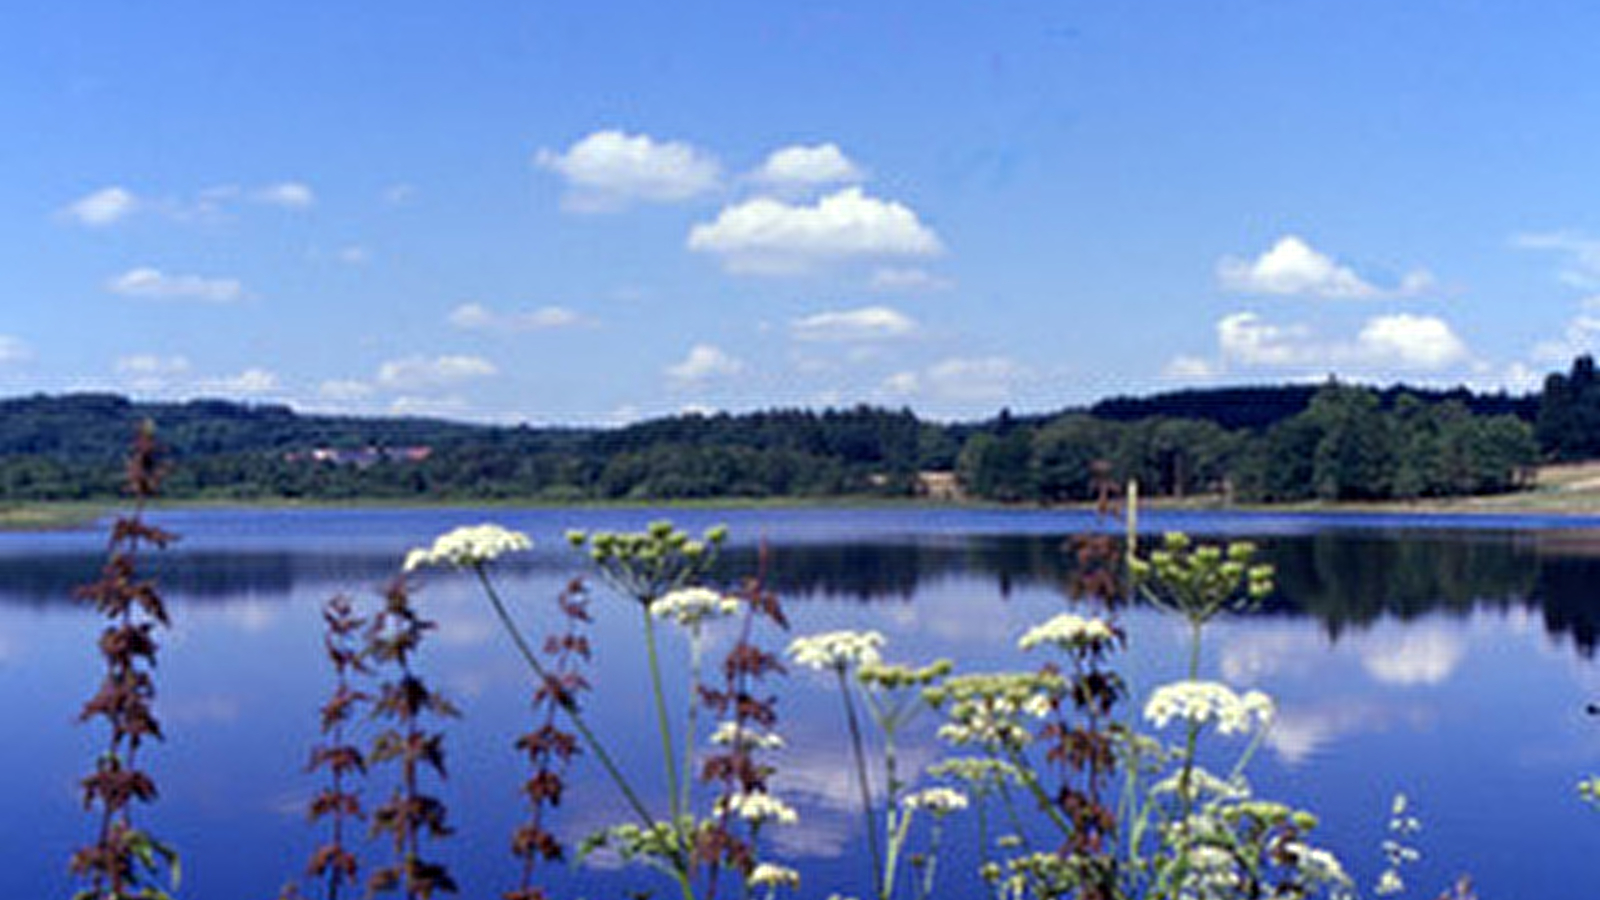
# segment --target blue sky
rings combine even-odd
[[[1590,3],[1358,0],[1287,2],[563,2],[29,2],[10,6],[1,36],[0,394],[110,389],[148,398],[220,396],[326,411],[427,414],[486,421],[604,424],[687,410],[875,403],[946,419],[1061,408],[1117,393],[1327,377],[1528,390],[1600,336],[1600,7]]]

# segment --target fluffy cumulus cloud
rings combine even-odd
[[[714,345],[702,343],[692,347],[685,359],[666,368],[666,374],[675,381],[684,385],[700,384],[715,378],[736,376],[744,370],[744,363]]]
[[[244,298],[244,289],[240,281],[230,278],[213,278],[190,274],[169,274],[153,267],[138,267],[130,270],[109,280],[106,285],[107,290],[123,296],[149,299],[228,303]]]
[[[1317,337],[1305,324],[1275,325],[1254,312],[1239,312],[1224,317],[1217,325],[1219,360],[1213,362],[1197,358],[1179,358],[1190,373],[1214,375],[1229,367],[1324,370],[1336,367],[1376,371],[1437,372],[1468,363],[1472,357],[1465,343],[1442,318],[1404,313],[1381,315],[1368,318],[1352,340],[1330,340]],[[1169,372],[1180,374],[1179,359],[1169,365]]]
[[[813,342],[836,342],[849,343],[878,341],[905,337],[915,334],[917,323],[905,314],[887,306],[870,306],[852,310],[823,312],[797,319],[791,323],[791,332],[797,340]]]
[[[459,355],[443,355],[435,357],[413,356],[386,362],[379,369],[377,380],[383,387],[394,390],[429,390],[451,386],[496,375],[498,370],[491,362],[478,357]]]
[[[778,275],[803,273],[825,265],[854,260],[932,257],[943,251],[938,236],[906,205],[869,196],[858,187],[849,187],[828,195],[811,204],[793,203],[769,197],[758,197],[723,209],[714,221],[693,226],[688,238],[688,249],[717,256],[730,272]]]
[[[1374,317],[1366,322],[1356,340],[1355,356],[1372,364],[1417,371],[1437,371],[1466,361],[1469,355],[1466,346],[1445,321],[1436,317],[1401,313]]]
[[[1268,250],[1254,259],[1226,257],[1218,263],[1217,272],[1219,282],[1224,289],[1241,293],[1347,299],[1370,299],[1417,295],[1430,290],[1435,284],[1432,274],[1420,269],[1409,272],[1396,285],[1384,287],[1365,279],[1353,269],[1316,250],[1300,237],[1289,235],[1281,238]]]
[[[1286,367],[1318,362],[1325,352],[1311,342],[1309,330],[1303,326],[1281,326],[1270,324],[1253,312],[1241,312],[1225,316],[1217,325],[1218,346],[1224,359],[1247,366],[1267,366]]]
[[[1566,231],[1521,234],[1513,238],[1513,245],[1524,249],[1550,251],[1558,254],[1562,261],[1558,274],[1559,279],[1572,286],[1585,290],[1600,288],[1600,239],[1576,232]]]
[[[559,306],[547,306],[523,312],[499,312],[478,303],[467,303],[459,306],[450,313],[448,320],[452,326],[465,330],[505,332],[520,332],[550,330],[570,327],[583,324],[586,320],[573,310]]]
[[[104,227],[125,219],[135,211],[139,202],[133,193],[119,186],[110,186],[84,196],[70,204],[62,211],[62,215],[69,220],[90,227]]]
[[[567,184],[566,208],[582,212],[615,211],[636,202],[677,202],[715,190],[720,180],[720,166],[713,157],[684,142],[656,140],[647,135],[634,135],[616,130],[601,130],[580,139],[562,153],[543,148],[535,155],[535,164],[562,177]]]
[[[811,146],[795,145],[782,148],[771,153],[759,168],[750,177],[764,186],[780,191],[838,184],[858,183],[864,180],[866,174],[832,142]]]

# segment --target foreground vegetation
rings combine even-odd
[[[878,632],[834,632],[790,637],[782,603],[759,574],[737,585],[706,584],[726,530],[694,536],[659,522],[641,533],[570,533],[567,540],[587,558],[580,566],[639,614],[635,651],[648,661],[648,695],[660,766],[655,772],[622,770],[610,750],[621,737],[595,731],[587,717],[591,587],[577,577],[548,604],[502,595],[497,561],[530,548],[527,536],[491,524],[454,530],[407,554],[400,574],[375,602],[335,597],[324,614],[331,689],[311,766],[325,781],[308,808],[325,838],[282,897],[484,895],[485,886],[461,886],[432,850],[454,830],[435,786],[444,776],[454,704],[427,681],[427,644],[434,625],[412,596],[433,568],[470,573],[528,671],[530,730],[505,749],[527,760],[527,819],[511,833],[504,900],[546,899],[551,865],[600,853],[658,872],[662,885],[684,898],[822,896],[916,900],[975,890],[998,899],[1152,900],[1353,897],[1362,893],[1333,851],[1316,840],[1317,817],[1286,798],[1262,798],[1250,786],[1250,763],[1276,716],[1272,699],[1258,690],[1241,694],[1202,672],[1201,643],[1214,618],[1249,608],[1273,591],[1275,574],[1247,543],[1199,545],[1170,534],[1145,556],[1106,536],[1081,539],[1072,548],[1071,608],[1026,631],[1017,642],[1020,668],[974,673],[949,660],[895,662]],[[83,900],[165,899],[179,892],[179,855],[141,822],[159,791],[141,762],[164,733],[156,714],[156,635],[170,624],[156,585],[139,577],[142,555],[175,537],[145,524],[139,510],[116,522],[104,576],[81,592],[107,619],[97,643],[106,666],[103,685],[84,705],[83,719],[105,725],[106,744],[81,784],[95,823],[93,839],[71,859]],[[839,752],[858,789],[864,848],[857,877],[818,886],[780,857],[773,836],[800,815],[771,789],[783,740],[779,700],[787,672],[812,668],[834,681],[840,702]],[[1127,642],[1119,611],[1134,593],[1183,622],[1191,638],[1186,677],[1136,698],[1116,671]],[[629,816],[571,846],[558,828],[573,765],[597,766],[624,803]],[[1384,850],[1389,864],[1371,891],[1380,896],[1404,892],[1415,822],[1403,798],[1396,798]],[[897,750],[906,728],[916,716],[937,716],[945,757],[909,771]],[[964,872],[942,856],[944,830],[955,815],[976,818],[978,859]],[[142,505],[162,473],[146,432],[128,473]],[[668,673],[659,646],[668,639],[688,642],[687,670]],[[1471,897],[1465,881],[1442,896]]]

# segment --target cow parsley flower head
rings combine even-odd
[[[946,787],[933,787],[905,796],[901,802],[907,809],[928,811],[938,818],[967,808],[969,802],[965,793]]]
[[[709,619],[727,616],[738,611],[738,599],[704,587],[691,587],[673,591],[651,603],[649,609],[654,616],[664,619],[669,618],[686,627],[694,628]]]
[[[784,739],[781,735],[771,732],[765,732],[751,725],[741,726],[737,721],[725,721],[720,723],[710,738],[711,743],[716,745],[737,747],[750,750],[770,750],[781,749],[786,745]]]
[[[794,824],[799,821],[797,812],[785,802],[765,793],[750,793],[740,792],[719,799],[713,807],[717,815],[731,814],[752,822],[775,822],[779,824]]]
[[[1270,697],[1259,691],[1250,691],[1241,697],[1225,684],[1209,681],[1181,681],[1162,686],[1154,692],[1145,706],[1144,717],[1156,727],[1163,728],[1174,718],[1198,725],[1214,721],[1220,734],[1248,733],[1256,725],[1267,726],[1273,718],[1274,706]]]
[[[880,649],[886,640],[878,631],[861,632],[842,630],[795,638],[785,652],[798,664],[820,670],[843,670],[853,666],[874,665],[881,662]]]
[[[748,884],[752,887],[768,886],[773,888],[784,887],[797,890],[800,885],[800,873],[792,868],[771,863],[764,862],[755,866],[748,877]]]
[[[507,553],[525,551],[531,548],[532,542],[526,534],[490,524],[457,528],[437,537],[430,547],[413,549],[406,555],[402,571],[409,572],[428,566],[446,566],[458,568],[476,567],[492,561]]]
[[[1108,645],[1116,639],[1116,632],[1107,622],[1094,618],[1087,618],[1069,613],[1064,613],[1028,630],[1017,643],[1020,650],[1029,651],[1042,644],[1052,644],[1063,650],[1081,649]]]

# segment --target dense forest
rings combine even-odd
[[[208,400],[144,404],[106,393],[0,399],[0,500],[89,500],[113,497],[118,491],[120,455],[136,425],[152,420],[170,453],[169,497],[210,499],[517,499],[562,501],[769,497],[912,496],[928,487],[922,473],[952,472],[962,494],[1002,502],[1058,503],[1090,499],[1103,483],[1138,479],[1148,495],[1216,494],[1241,501],[1367,500],[1489,493],[1517,489],[1537,462],[1600,457],[1600,386],[1591,357],[1580,357],[1568,373],[1551,374],[1541,395],[1524,396],[1338,384],[1233,387],[1114,399],[1052,415],[1013,416],[1007,410],[984,422],[947,424],[921,420],[908,409],[774,410],[744,414],[680,415],[613,429],[502,427],[424,419],[302,415],[286,407]]]

